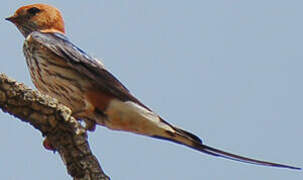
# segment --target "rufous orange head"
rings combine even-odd
[[[64,34],[65,33],[64,22],[61,14],[59,10],[56,8],[52,6],[44,4],[31,4],[33,5],[28,5],[20,7],[14,14],[13,16],[7,18],[5,19],[15,24],[21,33],[26,37],[32,32],[35,31],[54,31],[59,32]]]

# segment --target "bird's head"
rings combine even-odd
[[[52,6],[44,4],[34,4],[30,5],[20,7],[12,16],[5,19],[15,24],[21,33],[26,37],[32,32],[35,31],[52,31],[59,32],[64,34],[65,33],[64,22],[61,14],[59,10],[56,8]]]

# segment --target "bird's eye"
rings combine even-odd
[[[27,12],[33,15],[34,15],[40,12],[41,10],[35,7],[33,7],[29,9],[28,8]]]

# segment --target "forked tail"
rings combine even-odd
[[[211,155],[233,160],[246,163],[259,165],[275,167],[286,168],[292,169],[301,170],[301,168],[275,163],[264,161],[253,159],[237,155],[220,150],[203,144],[193,144],[193,146],[188,146],[190,147],[201,152],[203,152]]]
[[[275,163],[264,161],[254,159],[234,154],[217,149],[206,145],[202,144],[202,141],[196,136],[191,133],[188,132],[178,128],[174,127],[176,133],[172,134],[170,132],[170,135],[166,137],[162,137],[156,136],[156,138],[164,139],[172,141],[179,144],[182,144],[191,148],[207,154],[232,160],[252,164],[267,166],[285,168],[293,169],[297,170],[301,170],[301,168],[296,167],[292,166]]]

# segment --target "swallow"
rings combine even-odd
[[[12,16],[5,19],[15,24],[25,38],[23,50],[32,81],[38,90],[57,99],[73,111],[73,116],[86,122],[88,129],[93,130],[96,124],[115,130],[125,131],[160,139],[166,140],[183,145],[206,154],[214,156],[257,165],[295,169],[299,170],[300,168],[292,166],[253,159],[226,152],[202,143],[201,139],[195,135],[171,124],[166,121],[136,98],[122,83],[105,68],[102,62],[86,53],[70,41],[65,34],[64,22],[60,11],[56,8],[52,6],[44,4],[34,4],[21,7]]]

